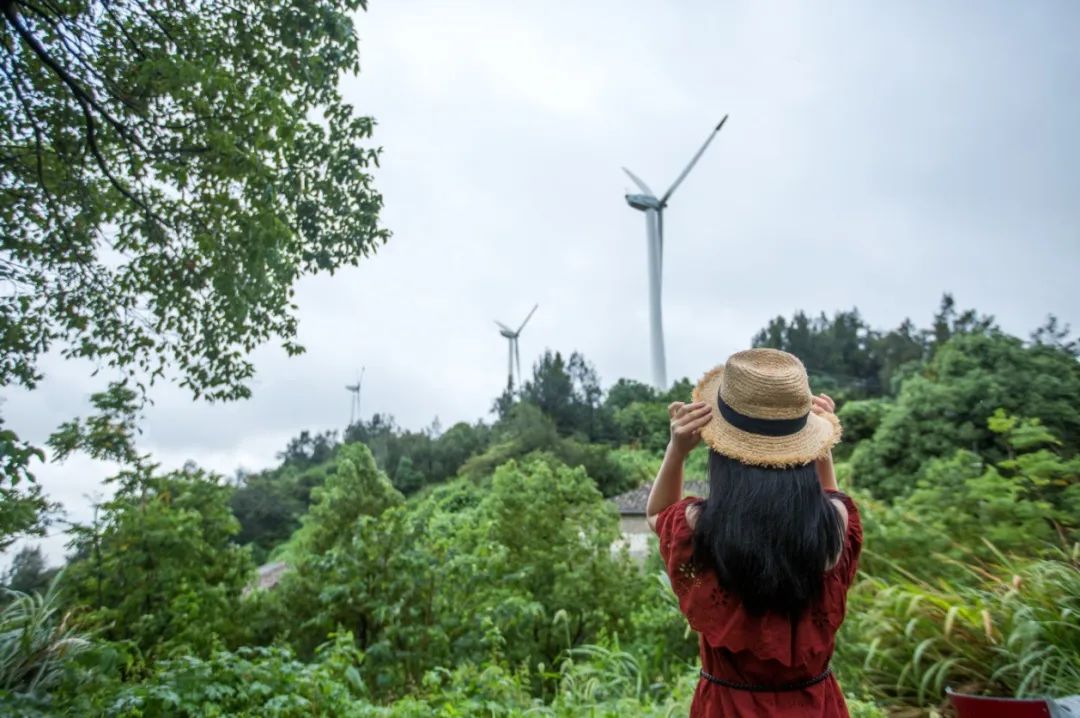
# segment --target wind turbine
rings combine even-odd
[[[349,427],[353,426],[358,415],[360,415],[361,403],[361,397],[362,379],[365,367],[362,367],[355,384],[347,385],[345,388],[352,394],[350,412],[350,418]]]
[[[508,388],[512,389],[514,385],[514,370],[516,364],[518,384],[520,385],[521,381],[521,374],[520,359],[518,343],[518,338],[522,330],[538,307],[538,303],[532,309],[521,324],[515,331],[498,321],[494,321],[500,330],[500,334],[509,340],[508,384]]]
[[[625,198],[630,207],[645,212],[647,231],[647,251],[649,275],[650,324],[652,369],[654,386],[660,391],[667,390],[666,367],[662,324],[661,301],[663,246],[663,212],[671,196],[693,168],[728,118],[726,114],[717,125],[683,171],[663,196],[658,199],[649,187],[628,169],[623,167],[624,171],[643,193],[641,194],[627,194]]]

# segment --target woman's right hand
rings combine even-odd
[[[704,402],[697,402],[689,404],[681,402],[674,402],[669,405],[668,410],[670,421],[670,433],[669,448],[677,452],[685,458],[690,452],[701,440],[701,431],[709,422],[712,418],[712,409]]]
[[[837,491],[838,487],[831,450],[827,454],[816,460],[815,464],[819,481],[823,489]],[[835,403],[832,398],[825,394],[821,394],[813,397],[812,410],[814,414],[831,414],[835,412]]]

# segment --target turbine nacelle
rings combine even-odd
[[[496,320],[494,323],[499,327],[500,332],[501,336],[510,339],[516,339],[521,330],[515,331],[511,329],[504,324]]]
[[[640,194],[627,194],[625,197],[627,202],[632,208],[643,211],[652,210],[659,210],[663,208],[659,200],[655,196]]]

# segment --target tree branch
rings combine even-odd
[[[93,114],[94,108],[124,136],[128,138],[143,150],[148,151],[135,136],[124,125],[114,118],[91,96],[78,83],[47,51],[40,42],[20,21],[13,0],[0,0],[0,8],[7,21],[41,61],[56,73],[60,80],[71,90],[83,113],[87,143],[96,163],[109,182],[118,192],[152,219],[167,227],[171,226],[144,201],[123,185],[110,169],[97,141],[97,126]]]
[[[0,0],[3,14],[7,21],[39,59],[56,74],[59,79],[72,91],[81,104],[87,105],[97,112],[123,136],[145,151],[146,150],[138,136],[125,125],[114,117],[73,77],[56,61],[38,39],[20,20],[20,16],[16,9],[14,0]]]
[[[40,129],[38,125],[29,102],[23,94],[21,88],[21,84],[15,76],[11,74],[5,66],[0,63],[0,69],[10,82],[14,92],[19,101],[32,128],[35,137],[36,153],[36,171],[39,184],[44,192],[48,195],[48,190],[45,183],[43,171],[43,161],[42,157],[43,145]]]

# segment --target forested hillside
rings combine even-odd
[[[687,631],[655,552],[642,568],[611,548],[619,533],[617,512],[606,498],[652,479],[667,440],[667,402],[688,397],[691,383],[684,379],[663,394],[626,379],[605,388],[585,357],[548,352],[538,359],[526,384],[493,401],[493,420],[408,431],[379,414],[331,435],[301,432],[281,453],[278,467],[230,481],[196,468],[164,473],[145,460],[113,479],[116,492],[91,525],[79,528],[71,559],[54,579],[31,550],[21,554],[6,581],[11,589],[3,615],[0,705],[9,713],[32,715],[598,715],[683,715],[696,682],[696,637]],[[944,686],[1008,695],[1080,693],[1080,370],[1076,345],[1052,320],[1026,341],[1004,334],[989,317],[958,313],[948,296],[929,327],[874,331],[853,311],[813,320],[776,318],[754,340],[807,356],[814,387],[836,393],[846,438],[838,453],[840,481],[863,508],[867,548],[833,664],[856,717],[891,711],[926,712],[942,704]],[[288,566],[272,588],[254,588],[255,565],[272,561]],[[700,478],[706,459],[700,448],[691,459],[687,478]],[[131,438],[125,412],[115,411],[113,427],[119,437]]]

